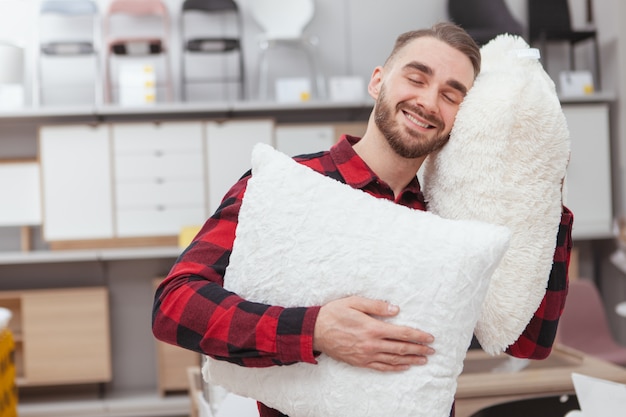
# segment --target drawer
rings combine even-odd
[[[115,170],[115,177],[117,181],[130,180],[147,180],[151,181],[156,178],[171,179],[177,179],[200,178],[204,177],[204,170],[203,157],[201,153],[194,154],[166,152],[162,153],[157,152],[152,154],[134,154],[116,155],[114,160]]]
[[[0,210],[0,226],[40,225],[42,223],[41,202],[40,167],[36,161],[20,162],[10,162],[4,163],[0,161],[0,189],[3,195],[2,210]]]
[[[85,125],[45,126],[39,130],[39,155],[41,175],[43,218],[43,238],[48,241],[57,241],[112,238],[114,233],[113,222],[113,203],[111,145],[108,125],[101,124],[95,127]]]
[[[115,192],[116,196],[116,206],[119,208],[130,208],[164,206],[205,206],[205,195],[204,184],[202,180],[192,181],[177,181],[158,179],[149,182],[138,181],[117,183]]]
[[[311,153],[329,149],[336,141],[335,131],[333,125],[282,125],[276,126],[275,133],[275,137],[276,149],[290,156]]]
[[[209,210],[212,214],[218,207],[225,194],[251,166],[251,158],[252,150],[258,142],[273,145],[274,129],[274,121],[270,119],[231,121],[220,123],[212,121],[207,123],[206,152],[208,200]]]
[[[155,123],[120,123],[112,125],[112,133],[114,154],[143,153],[150,153],[156,151],[169,152],[167,151],[184,152],[202,152],[203,130],[203,123],[199,121],[197,122],[177,122]]]
[[[150,209],[121,209],[117,211],[117,236],[122,237],[161,236],[174,236],[179,234],[182,227],[193,225],[203,224],[206,219],[204,207],[176,207],[163,206]]]

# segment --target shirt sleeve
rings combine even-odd
[[[152,316],[152,332],[157,339],[219,359],[250,367],[261,367],[302,362],[316,363],[313,347],[313,330],[320,307],[287,308],[251,302],[223,288],[225,271],[228,264],[233,245],[239,212],[249,176],[244,176],[227,194],[215,214],[208,219],[192,242],[179,257],[165,279],[156,290]]]
[[[506,353],[518,358],[545,359],[550,354],[556,335],[557,326],[564,308],[568,287],[568,270],[572,245],[571,233],[573,224],[573,213],[564,206],[558,231],[553,263],[544,297],[540,305],[524,331],[517,341],[507,348]]]

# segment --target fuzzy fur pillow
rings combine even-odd
[[[253,173],[244,196],[232,254],[225,278],[225,287],[252,301],[288,306],[320,305],[335,299],[355,294],[389,301],[400,306],[401,313],[390,322],[417,327],[433,334],[435,354],[429,358],[428,364],[397,373],[385,373],[351,366],[324,355],[320,356],[317,365],[304,363],[266,368],[245,368],[226,362],[209,359],[203,371],[206,379],[235,393],[256,399],[293,417],[378,417],[383,416],[448,417],[452,404],[458,377],[487,288],[490,276],[506,250],[510,233],[505,227],[474,221],[447,220],[433,214],[412,209],[379,199],[322,175],[263,144],[257,144],[253,152]]]
[[[539,306],[544,295],[552,264],[562,207],[561,182],[565,176],[569,157],[569,133],[554,84],[538,60],[523,55],[531,50],[522,38],[509,35],[500,35],[482,48],[482,70],[474,85],[465,98],[457,115],[449,143],[438,153],[427,158],[424,173],[424,192],[431,211],[448,219],[473,219],[506,226],[512,231],[510,247],[492,278],[481,316],[477,324],[476,335],[484,350],[492,354],[500,353],[517,340]]]

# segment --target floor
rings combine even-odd
[[[190,413],[190,399],[188,395],[170,395],[162,397],[155,393],[128,393],[123,395],[118,395],[101,399],[85,398],[68,399],[60,401],[56,400],[18,401],[18,416],[23,417],[188,417]]]

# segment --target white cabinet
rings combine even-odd
[[[613,214],[612,209],[611,163],[610,152],[609,111],[609,103],[563,104],[563,110],[566,117],[571,139],[571,158],[569,163],[566,183],[567,187],[565,203],[574,213],[573,239],[585,239],[608,238],[612,237]]]
[[[333,124],[321,124],[299,125],[280,125],[275,128],[275,135],[276,149],[290,156],[294,156],[302,154],[311,153],[327,150],[335,143],[337,139]]]
[[[44,238],[48,241],[113,238],[112,187],[111,160],[108,125],[89,126],[85,125],[68,125],[66,126],[42,126],[39,132],[39,154],[41,169],[43,196],[43,228]]]
[[[45,240],[50,241],[69,241],[177,236],[183,227],[202,224],[217,207],[226,192],[251,165],[251,150],[257,142],[273,144],[274,123],[271,119],[219,122],[200,121],[115,123],[93,127],[85,125],[47,126],[40,128],[40,158],[42,167]]]
[[[86,125],[44,126],[40,128],[40,159],[44,238],[49,241],[72,241],[143,237],[147,238],[176,237],[182,227],[202,224],[218,207],[225,193],[251,166],[251,149],[259,142],[270,144],[286,154],[293,155],[323,150],[335,143],[340,133],[362,134],[365,124],[343,125],[317,123],[295,124],[275,124],[274,118],[255,119],[203,120],[101,124],[95,127]],[[609,117],[610,101],[563,102],[563,108],[571,135],[571,158],[567,174],[565,203],[574,213],[574,239],[611,238],[613,221]]]
[[[207,122],[206,147],[206,155],[208,186],[208,207],[210,216],[218,208],[224,195],[245,172],[251,168],[251,151],[255,144],[260,142],[273,145],[274,125],[273,120],[253,120],[220,122]]]
[[[6,162],[0,163],[0,190],[2,190],[2,208],[0,211],[0,226],[16,226],[37,225],[41,225],[41,206],[40,175],[39,164],[35,161],[23,161],[21,162]]]
[[[113,139],[116,233],[118,237],[158,236],[177,235],[182,227],[202,223],[206,216],[203,149],[203,124],[199,122],[142,123],[112,124]]]

